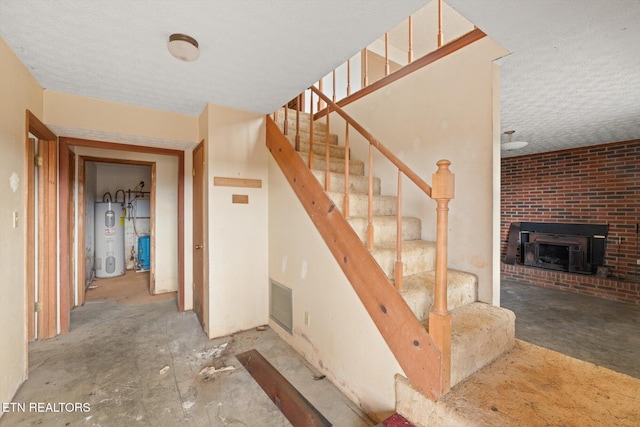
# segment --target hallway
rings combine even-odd
[[[31,344],[29,353],[30,375],[12,401],[26,404],[26,412],[7,412],[0,419],[0,426],[61,425],[125,426],[134,425],[159,426],[194,426],[257,425],[284,426],[291,425],[234,356],[253,348],[257,349],[326,417],[335,425],[370,427],[374,424],[326,379],[313,380],[319,374],[269,328],[264,331],[252,330],[209,341],[192,312],[178,313],[175,298],[144,304],[120,304],[113,301],[89,302],[72,312],[70,334]],[[82,407],[89,411],[29,412],[29,404],[34,402],[88,404]],[[200,375],[202,368],[211,366],[218,368],[234,366],[233,370]]]

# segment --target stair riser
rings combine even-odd
[[[351,160],[349,168],[350,175],[355,175],[364,176],[364,165],[362,162],[355,160]],[[330,164],[330,172],[339,173],[343,173],[344,175],[345,167],[344,160],[340,162],[340,159],[331,159]],[[313,169],[324,171],[326,164],[324,157],[320,156],[314,156],[314,160]],[[308,163],[308,153],[301,153],[300,154],[307,165]]]
[[[377,196],[373,195],[373,216],[383,216],[396,215],[397,211],[397,198],[386,196]],[[358,216],[360,217],[368,215],[368,196],[360,194],[350,194],[349,201],[349,212],[350,216]],[[340,211],[344,213],[343,205],[344,205],[344,193],[330,193],[329,195]]]
[[[403,271],[403,276],[407,276],[434,270],[435,266],[435,247],[421,247],[408,249],[403,247],[402,253]],[[394,279],[395,264],[396,258],[396,252],[394,249],[380,250],[373,249],[372,254],[389,279]]]
[[[396,221],[382,220],[383,217],[373,217],[374,237],[374,243],[392,243],[397,241],[397,228]],[[419,240],[421,237],[421,224],[419,219],[404,217],[402,221],[403,225],[402,236],[402,240]],[[366,243],[367,218],[355,217],[351,217],[347,220],[363,243]]]
[[[314,131],[314,144],[320,143],[323,144],[326,142],[326,133]],[[302,141],[309,142],[310,138],[310,133],[301,130],[299,133],[300,139]],[[329,141],[330,145],[338,145],[338,135],[334,134],[329,134]],[[290,128],[286,136],[293,139],[295,141],[296,132]]]
[[[490,306],[490,310],[473,311],[473,306],[488,306],[488,304],[476,303],[458,309],[460,313],[452,314],[452,346],[451,383],[452,387],[493,361],[512,348],[515,343],[515,315],[511,311],[497,307]]]
[[[401,294],[416,317],[423,322],[428,320],[429,313],[433,310],[435,289],[435,271],[404,277],[404,289]],[[471,303],[477,301],[477,277],[472,274],[450,269],[447,274],[447,307],[450,312]]]
[[[330,158],[343,159],[345,158],[345,147],[336,145],[329,144],[330,154]],[[326,145],[323,143],[319,143],[316,141],[314,141],[313,149],[314,153],[318,156],[326,156]],[[300,152],[309,152],[310,144],[308,140],[303,140],[301,137],[300,144]],[[287,137],[293,146],[295,147],[295,135],[288,135]]]
[[[368,194],[368,177],[354,175],[350,175],[349,180],[349,184],[350,194]],[[334,192],[344,192],[345,178],[344,174],[330,173],[330,186],[329,191]],[[381,191],[380,178],[373,177],[373,191],[374,195],[379,195]],[[313,170],[312,173],[324,187],[325,178],[324,180],[325,172],[318,170]]]

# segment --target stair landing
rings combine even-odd
[[[514,349],[498,359],[455,387],[437,402],[432,401],[413,389],[404,377],[396,375],[397,411],[417,427],[434,426],[603,426],[634,427],[640,424],[640,406],[637,399],[640,394],[640,380],[617,372],[521,341],[517,340]]]

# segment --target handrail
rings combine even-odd
[[[461,49],[466,46],[487,36],[482,30],[476,28],[462,36],[443,45],[439,48],[425,55],[392,73],[368,85],[368,73],[366,65],[363,72],[364,86],[362,89],[356,91],[344,98],[336,102],[337,106],[343,107],[402,78]],[[316,120],[328,113],[326,108],[315,113]],[[363,49],[363,63],[366,64],[367,58],[366,53],[367,49]]]
[[[392,152],[356,121],[341,108],[315,87],[311,85],[310,90],[315,93],[329,105],[330,109],[338,113],[347,123],[361,134],[373,146],[399,169],[406,176],[410,179],[426,194],[431,198],[431,187]]]

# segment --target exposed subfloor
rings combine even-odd
[[[543,347],[635,377],[640,379],[640,305],[636,305],[519,283],[503,279],[501,283],[501,305],[513,311],[516,315],[516,338]]]
[[[7,412],[0,419],[0,426],[64,425],[109,426],[285,426],[291,425],[233,355],[256,348],[335,426],[371,426],[375,424],[326,379],[313,379],[320,375],[269,328],[263,331],[251,330],[212,340],[206,338],[193,312],[178,313],[175,298],[144,304],[120,304],[109,299],[100,302],[90,301],[71,313],[71,333],[53,339],[31,343],[29,351],[29,376],[12,401],[25,404],[26,412]],[[40,403],[88,403],[89,411],[67,413],[62,406],[62,412],[29,412],[29,404]],[[211,366],[215,368],[234,367],[215,373],[200,374],[202,369]]]

